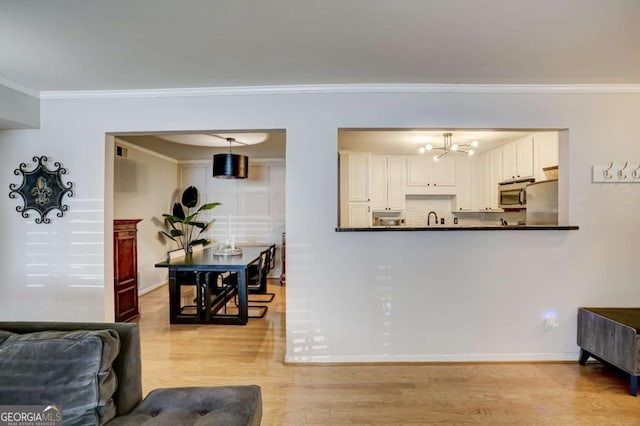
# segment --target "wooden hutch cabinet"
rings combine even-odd
[[[122,322],[130,321],[137,317],[139,313],[138,308],[138,279],[137,256],[137,232],[136,225],[142,219],[119,219],[114,221],[114,287],[115,309],[115,322]]]

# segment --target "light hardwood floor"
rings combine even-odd
[[[481,363],[341,365],[285,365],[285,288],[269,284],[269,290],[277,294],[265,319],[252,319],[247,326],[193,325],[168,325],[168,289],[162,287],[140,298],[144,393],[158,387],[244,384],[259,384],[263,394],[263,425],[358,425],[371,424],[394,425],[410,424],[507,425],[640,425],[640,400],[627,394],[628,378],[595,362],[582,367],[576,363]]]

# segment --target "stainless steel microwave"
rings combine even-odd
[[[499,207],[503,209],[526,209],[526,186],[534,182],[534,179],[526,179],[517,181],[505,182],[499,183]]]

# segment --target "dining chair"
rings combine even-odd
[[[268,303],[274,299],[275,293],[267,292],[267,275],[269,270],[270,258],[270,248],[269,248],[261,252],[259,259],[254,263],[249,265],[248,270],[248,295],[261,296],[263,297],[253,298],[249,297],[249,302]]]
[[[272,301],[276,294],[266,292],[266,273],[268,266],[268,249],[261,252],[260,256],[252,263],[248,265],[247,285],[248,295],[248,302],[261,303],[268,303]],[[249,314],[249,318],[263,318],[266,314],[268,310],[268,307],[264,305],[256,305],[249,304],[247,308],[259,309],[259,314],[255,315]],[[259,299],[251,298],[251,294],[267,296],[267,298]]]
[[[269,272],[275,268],[276,254],[276,244],[271,244],[273,245],[269,246],[269,250],[268,267],[267,272]]]

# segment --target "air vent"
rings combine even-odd
[[[115,149],[115,153],[116,157],[125,158],[129,157],[128,156],[128,152],[127,148],[124,147],[119,145],[116,145]]]

